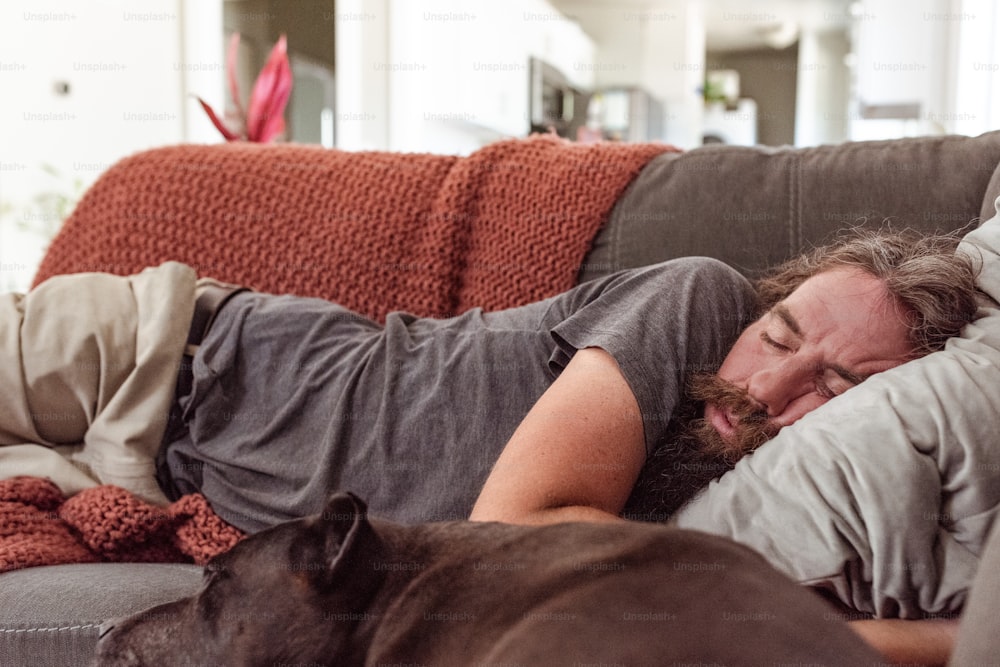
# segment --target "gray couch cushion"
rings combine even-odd
[[[0,644],[0,662],[6,665],[88,665],[93,655],[101,623],[111,618],[135,613],[149,607],[192,594],[200,585],[203,568],[191,565],[165,564],[84,564],[28,568],[0,574]]]
[[[750,275],[822,242],[838,229],[857,225],[878,226],[888,219],[894,227],[932,231],[957,230],[978,219],[992,216],[992,203],[1000,187],[1000,173],[993,179],[1000,156],[1000,131],[975,137],[945,136],[847,143],[809,148],[705,146],[680,154],[663,154],[649,163],[619,200],[581,268],[581,281],[619,270],[688,255],[703,255],[718,258]]]

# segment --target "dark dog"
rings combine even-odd
[[[97,660],[98,665],[403,665],[672,665],[876,664],[880,660],[818,596],[792,583],[749,550],[722,538],[668,527],[636,524],[567,524],[534,528],[491,523],[447,523],[407,526],[366,518],[364,504],[350,493],[333,496],[322,515],[283,524],[250,537],[206,567],[204,587],[197,595],[145,611],[104,630]]]

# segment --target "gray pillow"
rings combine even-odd
[[[979,286],[987,296],[975,320],[941,351],[874,376],[793,424],[710,486],[676,516],[679,525],[729,536],[754,548],[797,581],[827,589],[850,607],[882,617],[918,618],[928,614],[957,613],[963,605],[1000,502],[1000,308],[1000,214],[968,234],[959,249],[982,259]]]

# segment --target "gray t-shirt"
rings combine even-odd
[[[186,427],[166,447],[159,478],[169,495],[203,492],[218,514],[237,527],[250,531],[319,511],[330,491],[351,490],[366,500],[373,514],[403,522],[465,519],[497,457],[516,427],[578,349],[598,346],[613,355],[641,407],[648,453],[655,447],[675,413],[687,371],[715,369],[752,314],[755,299],[749,283],[734,270],[712,259],[686,258],[602,277],[535,304],[492,313],[475,309],[448,319],[419,318],[405,313],[390,313],[384,326],[323,300],[252,293],[237,295],[221,311],[194,359],[193,391],[179,402]]]

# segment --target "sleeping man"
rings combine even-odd
[[[171,263],[129,278],[92,274],[54,278],[27,294],[0,299],[0,375],[6,390],[0,411],[0,460],[5,478],[19,473],[50,476],[68,492],[96,483],[116,483],[155,501],[200,491],[220,516],[247,532],[317,512],[331,491],[348,488],[366,500],[373,514],[404,522],[467,518],[521,523],[666,518],[702,486],[786,426],[871,376],[938,349],[974,317],[976,268],[966,255],[955,252],[956,239],[859,232],[792,261],[753,286],[734,270],[712,259],[688,258],[614,274],[537,303],[490,314],[475,309],[451,318],[429,319],[394,312],[379,324],[328,301],[234,290],[195,278],[190,268]],[[897,627],[862,632],[883,649]],[[936,634],[924,629],[910,634],[932,642]]]

